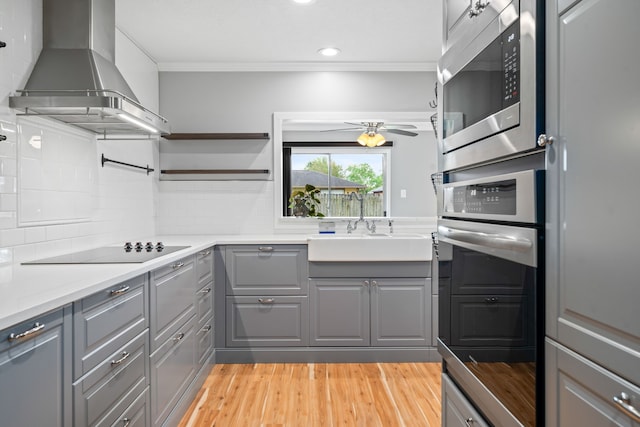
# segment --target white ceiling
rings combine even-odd
[[[433,71],[441,51],[441,0],[315,0],[312,4],[300,5],[290,0],[116,0],[116,25],[157,63],[161,70],[314,70],[321,69],[354,70],[424,70]],[[316,50],[329,46],[341,48],[341,54],[331,59],[319,55]]]

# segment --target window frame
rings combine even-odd
[[[383,146],[379,147],[366,148],[361,146],[356,143],[332,142],[292,142],[283,143],[282,156],[283,165],[287,165],[282,169],[283,175],[281,190],[281,200],[283,208],[281,214],[283,218],[292,218],[287,214],[288,208],[288,200],[290,196],[291,187],[290,183],[291,165],[291,156],[294,154],[307,154],[328,155],[335,154],[339,155],[360,154],[377,154],[382,155],[383,191],[383,206],[384,216],[371,217],[375,219],[387,218],[391,217],[391,202],[389,193],[391,188],[391,156],[393,143],[390,141]],[[339,220],[348,219],[354,217],[346,217],[328,216],[324,219],[332,219]]]

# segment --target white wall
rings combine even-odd
[[[155,234],[157,178],[135,171],[109,165],[100,167],[100,155],[136,164],[148,164],[153,168],[157,163],[157,143],[146,141],[96,141],[94,135],[46,119],[26,119],[17,117],[8,106],[8,97],[13,91],[23,88],[42,47],[42,0],[0,0],[0,40],[7,42],[7,47],[0,50],[0,134],[8,136],[8,140],[0,143],[0,264],[31,259],[144,237]],[[123,74],[140,100],[157,108],[158,103],[157,66],[129,40],[117,31],[116,46],[116,63],[124,65]]]
[[[433,100],[433,89],[436,77],[433,72],[243,72],[239,73],[219,72],[160,72],[160,113],[169,119],[173,132],[269,132],[273,138],[272,117],[274,112],[330,112],[335,111],[388,112],[429,111],[428,102]],[[159,187],[159,206],[158,229],[161,234],[176,232],[193,234],[274,233],[274,193],[273,181],[253,182],[224,181],[212,182],[173,182],[161,181]],[[271,160],[273,147],[269,140],[259,155]]]

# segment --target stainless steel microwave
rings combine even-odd
[[[544,15],[542,7],[544,2],[531,0],[489,2],[488,6],[501,7],[495,14],[495,18],[482,28],[472,25],[468,26],[468,34],[447,50],[438,64],[438,76],[440,84],[439,107],[441,139],[439,145],[441,160],[440,170],[447,171],[498,160],[538,149],[537,138],[543,129],[544,78],[544,40],[540,37]]]

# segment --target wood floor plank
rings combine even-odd
[[[304,426],[317,427],[339,427],[440,426],[440,363],[385,363],[343,364],[337,363],[283,364],[253,364],[215,365],[179,426],[184,427],[225,427],[229,426],[282,427]]]

